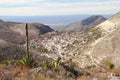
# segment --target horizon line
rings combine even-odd
[[[10,17],[31,17],[44,16],[68,16],[81,15],[115,15],[113,14],[57,14],[59,15],[56,14],[54,15],[0,15],[0,17],[4,16],[5,18],[5,16]]]

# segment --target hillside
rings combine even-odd
[[[94,27],[99,24],[106,20],[107,19],[102,16],[98,15],[94,15],[92,16],[91,16],[85,19],[80,21],[81,22],[76,22],[68,25],[64,27],[60,27],[56,28],[56,30],[63,31],[81,31],[91,27]]]
[[[36,79],[36,73],[38,77],[38,74],[44,78],[43,80],[47,78],[50,78],[50,80],[96,80],[119,80],[120,76],[120,49],[119,45],[120,40],[119,35],[120,37],[119,31],[120,33],[120,12],[117,13],[110,18],[102,23],[94,27],[89,28],[82,31],[73,31],[59,32],[55,31],[47,33],[43,35],[39,35],[39,36],[29,41],[30,47],[29,45],[30,51],[30,52],[35,59],[38,64],[40,65],[38,65],[33,68],[26,71],[27,73],[24,73],[25,76],[21,75],[19,79],[27,79],[29,80],[29,77],[26,77],[26,74],[28,74],[31,78]],[[1,51],[0,55],[1,57],[2,55],[1,60],[9,60],[16,59],[16,56],[18,56],[18,59],[24,56],[25,51],[24,48],[26,48],[26,44],[25,44],[21,46],[14,45],[2,39],[0,39],[0,44],[2,44],[1,48],[0,46]],[[19,28],[16,32],[21,33],[19,34],[23,36],[26,34],[20,29],[19,31]],[[17,79],[21,73],[22,75],[24,71],[24,69],[21,69],[22,70],[18,72]],[[12,29],[13,32],[15,28],[16,29],[15,25]],[[2,30],[7,30],[7,26],[6,29],[2,29],[4,27],[1,27]],[[32,26],[29,33],[33,32],[35,31],[31,31]],[[17,51],[22,53],[23,54],[17,53],[16,53]],[[5,76],[6,78],[6,75],[10,75],[7,72]],[[2,71],[0,72],[4,72],[4,67]],[[3,46],[2,42],[3,43],[5,44]],[[18,24],[19,26],[22,24]],[[45,61],[47,60],[48,62]]]
[[[14,43],[24,43],[25,37],[25,23],[12,22],[0,21],[0,39],[2,39],[9,42]],[[49,26],[43,24],[37,23],[28,23],[29,31],[29,39],[32,39],[42,34],[46,34],[45,33],[53,31]]]
[[[113,16],[104,22],[95,27],[87,29],[87,30],[79,32],[55,32],[51,33],[41,36],[38,38],[31,40],[31,48],[34,49],[38,50],[46,48],[49,54],[49,51],[51,54],[49,56],[54,58],[58,56],[65,57],[66,59],[69,55],[71,56],[76,55],[75,60],[78,59],[77,63],[78,62],[79,62],[81,67],[83,67],[86,66],[84,62],[85,61],[85,62],[88,60],[83,59],[84,61],[80,61],[80,57],[82,57],[82,55],[89,55],[87,56],[98,55],[94,57],[97,57],[98,61],[102,60],[102,56],[101,58],[100,55],[104,56],[105,55],[106,57],[108,53],[108,56],[113,56],[109,54],[118,54],[119,47],[117,46],[119,41],[119,37],[116,36],[119,36],[119,30],[120,23],[119,21],[120,13],[117,13],[117,14]],[[111,51],[112,49],[117,49],[115,50]],[[52,55],[56,55],[57,56],[52,56]],[[42,51],[37,51],[40,52]],[[48,54],[46,55],[48,56]],[[94,60],[93,58],[92,60]],[[117,53],[116,51],[117,50]],[[91,66],[91,63],[90,64]],[[83,63],[83,66],[82,65]]]
[[[55,32],[47,34],[46,34],[30,41],[31,47],[30,45],[31,50],[33,50],[37,51],[39,55],[43,55],[56,60],[58,56],[59,57],[60,57],[64,60],[68,60],[72,59],[77,65],[80,68],[86,69],[86,68],[90,67],[94,69],[93,66],[98,67],[96,68],[102,69],[103,72],[108,72],[107,75],[108,77],[109,75],[109,71],[105,68],[107,68],[106,64],[110,64],[115,66],[115,68],[119,68],[120,66],[120,57],[119,52],[120,54],[120,49],[119,45],[120,40],[119,35],[120,37],[119,31],[120,33],[120,12],[116,14],[112,16],[112,17],[100,24],[95,27],[90,28],[80,32],[75,32],[71,31],[67,32]],[[94,76],[99,75],[103,75],[102,71],[101,73],[94,74]],[[117,74],[115,73],[114,72],[110,74]]]
[[[120,50],[119,52],[120,48],[119,43],[120,40],[119,35],[120,37],[119,31],[120,33],[120,21],[119,23],[120,19],[120,12],[117,13],[117,14],[113,16],[109,19],[103,23],[97,26],[97,27],[101,29],[103,33],[102,33],[104,37],[101,37],[103,38],[97,40],[94,44],[93,47],[92,47],[90,52],[92,56],[97,58],[99,62],[100,61],[101,62],[108,59],[109,61],[115,64],[115,66],[119,67],[120,65],[120,60],[119,62],[120,58],[120,55],[119,57]],[[99,58],[98,56],[99,54]]]
[[[27,24],[23,23],[14,22],[10,22],[2,21],[1,19],[0,24],[0,62],[6,60],[13,60],[20,59],[24,56],[26,55],[26,50],[22,45],[25,43],[26,35],[25,31],[26,33],[25,26]],[[30,40],[37,37],[38,36],[46,33],[49,32],[54,31],[48,26],[43,24],[37,23],[28,23],[29,33],[29,40]]]

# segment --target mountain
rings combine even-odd
[[[29,34],[29,38],[34,38],[39,35],[44,34],[48,32],[54,31],[48,26],[43,24],[37,23],[28,23],[29,30],[28,28]],[[15,26],[11,27],[13,31],[17,32],[23,36],[25,37],[25,33],[26,35],[25,30],[25,24],[23,23],[21,24],[16,24]]]
[[[22,44],[26,43],[25,42],[26,36],[25,24],[26,25],[25,23],[13,22],[2,21],[1,19],[0,24],[0,62],[6,60],[13,60],[20,59],[26,55],[26,53],[25,55],[26,51],[25,47],[22,46]],[[53,31],[49,26],[43,24],[37,23],[28,23],[29,35],[29,40],[30,40],[40,35]],[[19,45],[20,43],[21,45]]]
[[[32,52],[34,58],[39,60],[38,61],[40,65],[41,64],[41,66],[37,65],[37,67],[30,69],[30,74],[32,69],[32,73],[42,74],[43,77],[44,75],[46,79],[47,75],[56,80],[101,80],[99,79],[107,80],[119,80],[120,76],[120,26],[120,12],[117,13],[110,18],[94,27],[88,28],[84,30],[80,31],[70,31],[62,32],[54,31],[47,33],[43,35],[38,35],[37,37],[33,38],[29,41],[29,44],[30,52]],[[5,60],[21,59],[21,57],[25,55],[25,45],[20,46],[7,41],[1,38],[0,41],[0,61]],[[24,27],[21,29],[16,28],[16,24],[19,26],[24,25],[20,23],[14,23],[14,27],[10,28],[8,27],[10,26],[2,27],[1,26],[1,30],[4,31],[9,32],[9,30],[19,33],[22,37],[26,35],[25,34],[22,30],[24,30]],[[37,35],[33,31],[37,29],[29,26],[29,33],[32,35]],[[7,71],[10,70],[7,65]],[[46,62],[45,60],[46,59],[50,62]],[[55,69],[51,67],[54,67],[55,64]],[[2,68],[5,73],[4,68]],[[27,74],[29,74],[28,71]],[[30,29],[32,28],[33,30]],[[34,34],[31,33],[33,32]],[[48,63],[51,62],[50,64]],[[51,64],[52,66],[49,65]],[[13,66],[16,67],[18,66]]]
[[[120,74],[120,42],[120,13],[119,11],[118,13],[114,15],[110,18],[94,27],[88,28],[84,30],[80,31],[70,31],[62,32],[54,31],[44,34],[44,32],[40,31],[38,27],[35,27],[41,24],[31,23],[29,23],[29,38],[31,39],[29,42],[30,53],[31,53],[33,58],[37,61],[34,62],[38,62],[41,66],[37,65],[27,72],[27,74],[31,73],[40,74],[46,78],[46,75],[56,80],[86,80],[84,79],[91,80],[101,80],[99,79],[108,80],[119,80]],[[13,44],[12,40],[16,40],[16,39],[20,40],[19,37],[25,38],[25,24],[23,23],[7,22],[7,24],[3,21],[0,28],[1,32],[1,36],[5,36],[0,38],[0,62],[7,60],[21,59],[25,55],[26,51],[26,47],[24,43],[24,45]],[[5,72],[5,68],[8,72],[12,68],[5,67],[3,68],[0,69],[4,72]],[[20,77],[21,76],[14,74],[18,77]],[[15,37],[19,35],[18,39]],[[19,73],[20,75],[20,70],[22,71],[22,69],[20,69],[18,75]],[[44,61],[46,60],[50,61],[48,62]],[[16,63],[14,67],[17,67]],[[51,67],[54,67],[55,64],[55,69]],[[7,25],[4,27],[5,23]],[[10,35],[5,35],[6,33]],[[39,33],[43,34],[45,35],[39,35],[41,34]],[[12,71],[16,70],[16,68],[13,70]],[[24,78],[23,74],[22,79]],[[8,65],[6,61],[6,65]],[[90,22],[89,19],[88,22]],[[10,37],[11,41],[9,39]],[[50,64],[48,63],[51,62]]]
[[[13,43],[23,43],[25,39],[25,33],[26,35],[25,30],[25,25],[27,24],[23,23],[13,22],[0,21],[0,39]],[[48,26],[43,24],[37,23],[28,23],[29,33],[29,39],[33,39],[34,38],[37,36],[42,35],[40,34],[45,34],[45,33],[53,31],[53,29],[52,29]]]
[[[57,30],[64,31],[81,31],[91,27],[94,27],[99,24],[106,20],[107,19],[102,16],[98,15],[94,15],[92,16],[91,16],[79,22],[76,22],[69,25],[65,27],[58,28]]]
[[[113,16],[103,23],[97,26],[97,29],[98,27],[101,31],[101,34],[104,36],[102,37],[96,41],[91,49],[91,50],[90,52],[93,57],[97,59],[97,61],[101,62],[106,61],[108,61],[114,64],[116,66],[114,67],[119,67],[120,63],[120,53],[119,55],[120,51],[120,45],[119,47],[120,43],[119,44],[120,40],[120,37],[119,39],[120,35],[120,12],[119,12]]]
[[[119,45],[120,40],[119,35],[120,37],[119,31],[120,33],[120,12],[118,13],[107,20],[100,24],[95,27],[89,28],[83,31],[79,32],[72,32],[74,31],[67,32],[54,32],[40,36],[39,38],[34,39],[30,42],[31,50],[35,50],[39,53],[45,53],[43,54],[54,59],[58,58],[56,57],[61,57],[67,60],[71,58],[73,59],[73,60],[79,67],[84,68],[88,66],[96,65],[96,66],[100,64],[106,60],[108,59],[111,62],[116,66],[119,64],[120,64],[120,56],[119,58],[120,49]],[[43,51],[45,52],[42,52]],[[51,54],[48,54],[49,53]]]
[[[85,76],[89,76],[88,80],[98,79],[111,80],[119,80],[120,70],[120,12],[117,13],[110,18],[100,24],[95,27],[92,27],[82,31],[76,31],[78,32],[73,31],[59,32],[53,32],[42,35],[30,41],[30,50],[35,51],[37,55],[44,56],[56,60],[60,57],[62,62],[71,61],[75,63],[73,64],[72,62],[72,65],[76,66],[77,69],[75,70],[82,72],[80,73],[85,74],[81,77]],[[83,80],[87,78],[83,78],[79,80]],[[103,77],[104,76],[106,77]]]

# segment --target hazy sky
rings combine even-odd
[[[31,16],[48,15],[66,15],[71,14],[69,15],[74,14],[114,14],[119,11],[120,11],[120,0],[0,0],[0,17],[1,15],[14,16]]]

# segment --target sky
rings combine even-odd
[[[50,15],[67,15],[84,14],[114,14],[120,11],[120,0],[0,0],[0,16],[33,16]]]

